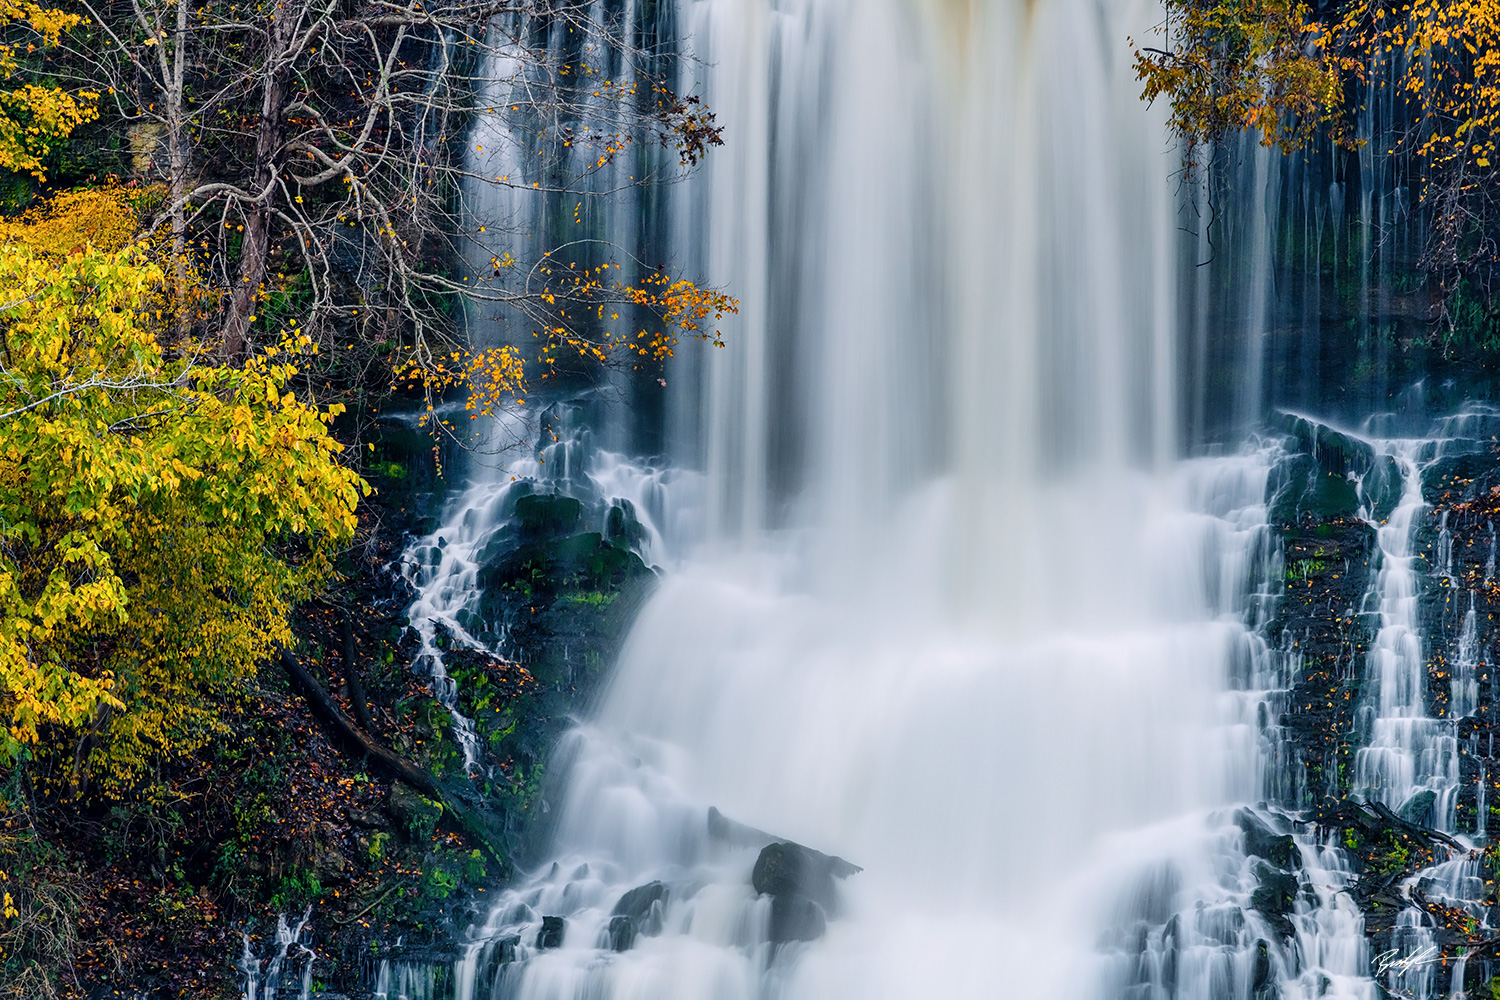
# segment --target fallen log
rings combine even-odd
[[[281,664],[288,674],[302,689],[308,700],[339,737],[379,764],[394,778],[440,802],[446,799],[443,790],[433,775],[403,759],[379,744],[352,720],[346,716],[322,686],[290,651],[283,649],[280,653]]]
[[[341,619],[341,634],[343,650],[344,672],[351,704],[356,720],[361,728],[370,733],[375,732],[375,725],[369,710],[368,697],[363,685],[362,675],[357,659],[357,652],[354,636],[352,615],[346,612]]]
[[[346,744],[374,762],[390,776],[435,801],[442,807],[444,816],[452,819],[460,829],[478,839],[497,861],[508,866],[511,861],[490,825],[481,814],[446,791],[431,773],[407,761],[383,746],[346,715],[318,681],[289,650],[281,649],[279,657],[282,667],[300,688],[315,711]]]

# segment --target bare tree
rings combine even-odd
[[[440,369],[450,350],[464,350],[462,313],[478,304],[520,317],[549,351],[564,346],[602,360],[618,352],[669,354],[675,331],[705,335],[698,320],[732,302],[697,298],[660,264],[644,265],[596,226],[578,238],[499,240],[508,223],[481,217],[474,202],[523,198],[575,204],[575,219],[623,185],[654,184],[696,163],[721,136],[712,114],[670,89],[676,55],[637,5],[615,0],[212,0],[200,8],[181,0],[81,0],[96,29],[70,60],[79,79],[108,95],[110,113],[132,136],[140,167],[167,191],[155,225],[168,235],[179,292],[197,281],[216,293],[194,318],[200,338],[217,341],[229,360],[277,334],[270,328],[288,322],[323,342],[339,329],[366,343],[402,344],[420,367]],[[514,169],[491,172],[496,145],[504,145]],[[658,319],[655,331],[637,330],[642,309]]]

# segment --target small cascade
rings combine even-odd
[[[668,499],[667,474],[626,460],[623,456],[593,449],[576,405],[550,406],[533,426],[515,419],[500,432],[514,440],[540,440],[530,454],[516,454],[504,468],[488,468],[447,505],[441,525],[429,534],[414,540],[403,555],[400,569],[416,595],[407,612],[421,643],[413,662],[429,675],[433,694],[451,715],[455,737],[463,750],[466,770],[472,772],[480,759],[474,725],[459,709],[457,684],[445,669],[444,650],[448,644],[506,654],[505,623],[481,621],[476,614],[481,595],[479,575],[512,519],[518,499],[536,492],[558,493],[584,501],[596,523],[589,526],[608,537],[611,533],[610,509],[627,510],[640,526],[633,543],[647,561],[665,558],[665,540],[659,524],[670,523],[675,511]],[[679,474],[675,479],[686,483],[691,498],[693,478]]]
[[[1497,547],[1497,535],[1493,520],[1488,522],[1489,545],[1487,558],[1485,564],[1483,582],[1487,585],[1491,584],[1495,578]]]
[[[1439,532],[1435,548],[1435,560],[1438,567],[1437,573],[1450,583],[1449,585],[1456,588],[1459,584],[1453,575],[1453,535],[1448,526],[1449,511],[1445,509],[1440,512]]]
[[[1368,976],[1370,963],[1369,944],[1365,934],[1365,918],[1347,892],[1357,879],[1344,852],[1326,842],[1320,842],[1306,831],[1294,833],[1301,860],[1301,893],[1291,918],[1297,934],[1289,952],[1300,964],[1294,983],[1283,986],[1282,997],[1309,1000],[1323,995],[1375,1000],[1377,991]]]
[[[1482,843],[1488,838],[1488,758],[1479,756],[1476,751],[1474,756],[1479,772],[1476,778],[1476,817],[1475,840]]]
[[[382,960],[378,967],[371,1000],[444,1000],[446,991],[440,988],[440,972],[447,971],[429,963]]]
[[[1388,993],[1397,997],[1425,1000],[1432,996],[1432,988],[1435,978],[1434,971],[1440,960],[1439,948],[1435,942],[1430,916],[1414,906],[1408,906],[1400,912],[1392,936],[1390,953],[1381,957],[1378,972],[1383,971]]]
[[[1360,709],[1369,723],[1370,743],[1356,753],[1354,792],[1366,801],[1378,801],[1416,822],[1446,831],[1453,828],[1458,776],[1457,741],[1452,723],[1431,718],[1426,707],[1426,667],[1418,618],[1419,581],[1413,547],[1418,515],[1426,506],[1421,490],[1424,441],[1375,442],[1395,462],[1401,476],[1401,495],[1385,524],[1375,524],[1380,566],[1364,599],[1365,610],[1379,613],[1380,628],[1365,661],[1369,703]]]
[[[1213,817],[1198,841],[1200,867],[1178,863],[1136,886],[1115,921],[1111,967],[1116,996],[1173,998],[1236,997],[1311,1000],[1321,997],[1376,1000],[1377,994],[1369,975],[1370,957],[1363,916],[1347,892],[1356,880],[1343,852],[1316,839],[1309,829],[1280,811],[1247,808]],[[1179,849],[1178,858],[1194,856]]]
[[[1477,667],[1480,660],[1475,593],[1471,590],[1469,594],[1469,605],[1464,617],[1456,650],[1451,663],[1449,719],[1456,720],[1472,716],[1478,709],[1478,680]]]
[[[245,977],[245,1000],[287,1000],[294,995],[299,1000],[309,1000],[313,967],[316,955],[303,939],[311,917],[311,905],[294,925],[289,924],[284,914],[278,916],[274,953],[264,960],[255,958],[248,933],[243,936],[243,951],[239,966]]]

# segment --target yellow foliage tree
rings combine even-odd
[[[1172,126],[1188,148],[1187,163],[1195,164],[1199,146],[1245,129],[1258,132],[1262,142],[1291,152],[1324,135],[1346,149],[1358,145],[1350,125],[1373,87],[1391,86],[1405,101],[1394,136],[1381,136],[1384,146],[1375,155],[1412,156],[1428,221],[1419,267],[1434,278],[1435,289],[1445,303],[1466,281],[1477,278],[1483,299],[1494,300],[1500,268],[1500,165],[1496,144],[1500,121],[1500,0],[1345,0],[1316,15],[1304,0],[1167,0],[1161,46],[1136,46],[1136,67],[1146,100],[1170,100]]]
[[[0,75],[10,87],[0,90],[0,169],[29,174],[45,181],[43,164],[53,142],[67,137],[80,125],[96,119],[98,92],[86,89],[71,91],[51,81],[40,83],[24,81],[23,58],[40,47],[57,46],[62,34],[82,24],[83,16],[43,6],[30,0],[0,0],[0,20],[9,28],[18,28],[30,38],[23,46],[14,42],[0,42]]]
[[[238,368],[203,364],[191,351],[168,352],[158,341],[164,274],[135,247],[105,253],[90,247],[58,259],[15,240],[0,248],[0,683],[0,763],[13,760],[52,734],[66,735],[71,763],[62,773],[75,782],[88,771],[118,785],[132,782],[156,755],[195,748],[214,731],[215,702],[252,674],[258,662],[291,637],[286,618],[291,604],[326,577],[333,548],[352,533],[363,481],[338,463],[339,447],[327,429],[341,408],[309,406],[287,390],[304,340],[267,351]]]
[[[160,201],[161,187],[127,187],[111,183],[103,187],[66,190],[14,218],[0,218],[0,242],[24,244],[38,254],[58,258],[80,251],[88,244],[97,251],[116,252],[131,246],[138,234],[141,209],[151,203]]]

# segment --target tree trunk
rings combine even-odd
[[[280,165],[276,162],[283,142],[285,108],[290,97],[288,52],[292,48],[298,20],[292,9],[274,11],[263,73],[261,110],[257,133],[250,189],[256,198],[244,204],[244,235],[240,251],[237,281],[231,295],[223,342],[223,354],[232,361],[243,357],[247,350],[253,321],[266,277]]]
[[[404,760],[378,743],[344,714],[319,682],[307,671],[293,654],[283,649],[279,656],[284,669],[303,690],[309,701],[331,726],[337,735],[382,766],[389,774],[418,791],[446,804],[446,798],[440,785],[430,773]]]
[[[185,198],[188,184],[189,158],[184,82],[185,78],[188,19],[188,0],[177,0],[172,74],[168,82],[167,101],[167,135],[169,152],[171,245],[174,305],[177,311],[176,331],[180,337],[185,328],[187,287],[186,238],[186,211]]]
[[[369,710],[368,697],[364,687],[356,653],[352,615],[346,613],[343,617],[341,625],[345,677],[355,718],[359,725],[368,732],[374,733],[375,725]]]

